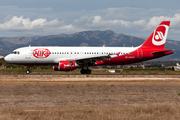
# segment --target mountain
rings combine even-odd
[[[4,56],[8,54],[13,50],[20,47],[23,47],[31,45],[32,46],[101,46],[106,45],[104,46],[125,47],[138,46],[142,44],[145,40],[144,38],[141,38],[123,34],[117,34],[110,30],[102,31],[97,30],[95,31],[89,31],[79,32],[72,34],[63,34],[55,35],[45,36],[21,37],[4,37],[0,38],[0,55],[2,55]],[[162,57],[166,60],[169,59],[180,59],[180,55],[176,53],[179,53],[180,51],[180,47],[179,49],[180,43],[179,41],[169,40],[167,40],[167,42],[165,48],[170,49],[176,49],[175,54],[166,57]]]

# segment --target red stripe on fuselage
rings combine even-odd
[[[173,54],[173,51],[171,51],[163,53],[155,54],[156,55],[152,54],[152,52],[153,50],[149,49],[144,49],[143,48],[142,53],[138,53],[140,52],[137,50],[129,54],[122,55],[118,57],[112,58],[109,59],[111,60],[102,60],[102,62],[98,62],[97,60],[96,64],[94,64],[95,66],[100,65],[122,65],[135,63],[144,61],[149,60],[156,58],[157,58],[171,54]],[[155,51],[163,51],[160,49],[156,49],[158,50],[154,50]],[[142,54],[142,57],[138,55],[141,54]],[[169,50],[167,49],[162,49],[165,50]]]

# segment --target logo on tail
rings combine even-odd
[[[157,46],[165,44],[167,35],[168,29],[169,26],[165,25],[160,25],[154,32],[153,34],[152,43]]]
[[[160,41],[163,40],[164,36],[162,32],[161,31],[157,31],[157,34],[155,34],[155,39],[156,41]]]

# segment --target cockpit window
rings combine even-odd
[[[20,54],[20,52],[18,51],[14,51],[10,54]]]

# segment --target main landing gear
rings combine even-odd
[[[91,70],[87,68],[87,69],[82,68],[80,72],[82,73],[80,74],[91,74]]]

